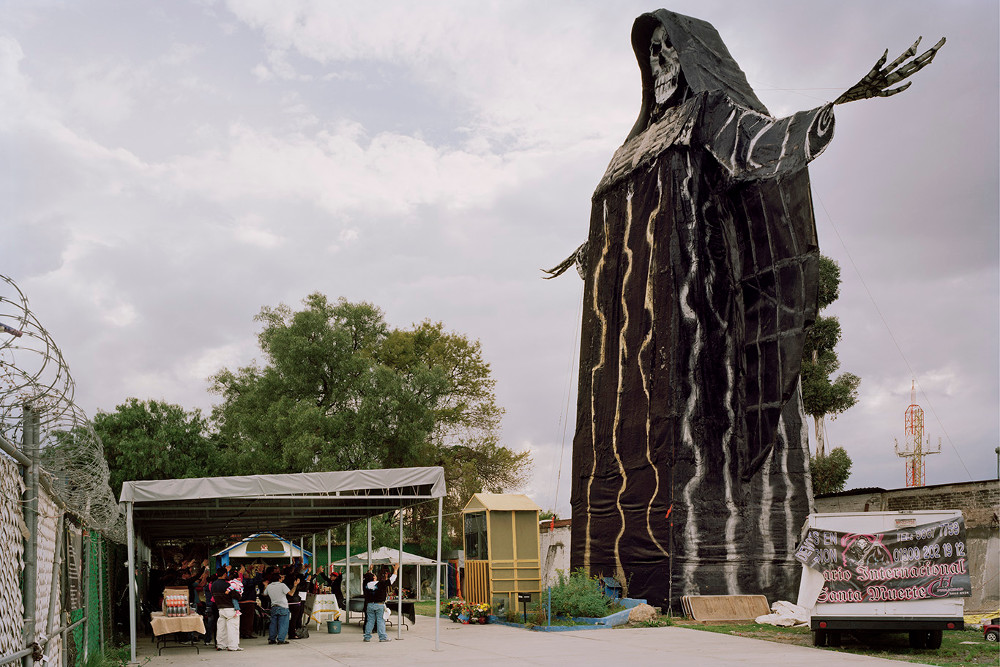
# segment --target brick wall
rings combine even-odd
[[[950,509],[962,510],[968,528],[997,528],[1000,515],[1000,483],[996,480],[981,481],[889,490],[879,489],[865,489],[821,496],[815,498],[815,512],[892,511]]]

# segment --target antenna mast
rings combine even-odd
[[[940,453],[940,440],[936,449],[930,449],[929,440],[924,433],[924,412],[920,406],[916,404],[915,380],[911,384],[911,401],[905,412],[904,425],[905,444],[901,450],[898,440],[895,441],[895,449],[898,456],[906,459],[906,487],[919,487],[926,485],[924,456]]]

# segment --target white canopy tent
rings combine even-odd
[[[228,564],[231,558],[262,558],[286,560],[290,562],[296,557],[300,558],[304,564],[312,563],[313,553],[302,548],[272,532],[257,532],[211,555],[217,558],[221,557],[222,565]]]
[[[338,567],[363,569],[374,564],[389,564],[400,563],[401,568],[408,565],[416,567],[416,599],[421,601],[420,580],[420,568],[439,565],[438,561],[407,552],[387,547],[381,547],[370,552],[363,552],[335,562],[334,566]],[[360,583],[360,574],[358,575],[358,587],[351,589],[350,594],[361,594]]]
[[[350,550],[350,523],[368,520],[368,543],[371,551],[371,518],[392,511],[400,510],[437,499],[438,505],[437,558],[440,562],[443,501],[446,492],[443,467],[370,470],[143,481],[128,481],[123,484],[120,501],[125,505],[129,573],[136,573],[136,543],[150,545],[157,541],[181,537],[228,538],[232,535],[272,530],[293,539],[347,524],[348,554]],[[131,661],[136,662],[136,603],[135,576],[129,576]],[[440,651],[440,620],[437,616],[435,623],[435,649]],[[441,574],[438,566],[436,599],[439,607]],[[401,519],[399,539],[400,552],[403,544],[403,523]],[[402,600],[402,581],[400,577],[398,594]]]

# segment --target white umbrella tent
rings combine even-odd
[[[370,552],[366,551],[335,562],[334,566],[344,568],[352,568],[352,575],[356,573],[356,578],[352,578],[349,593],[350,598],[361,596],[361,577],[366,569],[371,565],[378,564],[391,564],[400,563],[400,578],[403,578],[403,568],[407,566],[415,567],[415,586],[416,600],[421,600],[421,567],[427,567],[439,565],[438,561],[407,552],[387,547],[381,547]]]
[[[136,573],[138,556],[149,562],[149,546],[159,541],[178,538],[225,539],[232,535],[272,531],[290,540],[301,539],[322,531],[331,529],[344,524],[347,528],[347,552],[350,553],[350,524],[367,520],[369,552],[371,548],[371,518],[390,512],[403,510],[416,505],[436,500],[438,505],[437,540],[437,562],[440,558],[444,498],[446,491],[443,467],[406,468],[145,481],[128,481],[123,484],[120,500],[125,507],[129,572]],[[136,579],[131,575],[128,579],[129,593],[131,661],[136,663]],[[435,649],[440,651],[440,617],[435,617]],[[441,574],[438,566],[435,598],[439,606]],[[402,552],[404,522],[400,519],[399,546]],[[402,580],[398,578],[398,594],[402,599]]]
[[[272,560],[276,559],[291,562],[297,557],[305,564],[310,564],[313,554],[272,532],[263,531],[253,534],[212,555],[218,559],[219,565],[227,565],[234,559],[250,560],[263,559]]]

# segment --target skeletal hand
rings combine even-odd
[[[835,100],[833,104],[838,104],[876,97],[888,97],[899,93],[908,88],[912,82],[890,89],[891,86],[909,77],[930,63],[938,51],[945,43],[945,38],[941,38],[937,44],[919,56],[914,57],[921,38],[918,37],[912,46],[887,66],[883,67],[887,61],[888,49],[865,77]]]

